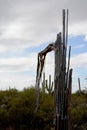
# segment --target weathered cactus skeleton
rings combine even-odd
[[[39,103],[39,92],[40,80],[41,78],[44,65],[46,56],[47,53],[53,50],[54,50],[54,44],[49,44],[45,49],[38,54],[38,58],[37,69],[36,82],[36,87],[35,85],[36,89],[36,110],[34,111],[37,111]]]
[[[65,10],[63,10],[63,31],[62,35],[60,32],[57,36],[57,39],[54,43],[50,44],[42,51],[38,54],[37,72],[36,79],[36,107],[35,112],[37,112],[39,104],[39,94],[40,88],[39,90],[40,81],[44,65],[46,56],[47,53],[54,50],[55,52],[55,68],[54,85],[54,120],[55,130],[70,130],[69,119],[69,108],[71,92],[72,76],[72,69],[69,69],[70,63],[70,57],[71,47],[69,47],[68,64],[66,68],[66,56],[67,46],[68,28],[68,11],[67,9],[67,14]]]

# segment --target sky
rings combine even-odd
[[[62,30],[62,9],[69,9],[69,28],[68,45],[70,45],[72,49],[71,54],[71,66],[69,67],[73,68],[73,72],[72,89],[73,92],[77,90],[78,90],[78,77],[80,78],[81,86],[83,90],[87,85],[87,80],[84,79],[87,77],[87,13],[86,15],[87,9],[87,0],[54,0],[0,0],[0,90],[4,90],[10,88],[8,87],[14,88],[18,88],[16,89],[21,90],[26,87],[33,86],[35,85],[36,72],[37,62],[37,54],[46,47],[49,43],[54,42],[56,41],[56,37],[58,33]],[[44,70],[46,73],[46,77],[47,79],[49,74],[51,74],[53,78],[54,76],[54,54],[53,52],[49,54],[48,53],[47,57]]]

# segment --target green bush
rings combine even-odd
[[[37,113],[34,113],[35,107],[35,89],[33,88],[27,88],[22,91],[19,91],[15,89],[11,89],[3,91],[0,91],[0,128],[1,130],[5,130],[10,127],[14,129],[12,130],[50,130],[50,129],[53,124],[54,108],[53,99],[53,95],[46,93],[42,91],[40,93],[40,101],[38,111]],[[70,107],[71,111],[71,118],[72,130],[86,130],[87,126],[87,93],[81,93],[83,94],[74,93],[76,94],[72,94],[71,99]]]

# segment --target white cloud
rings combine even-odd
[[[19,89],[17,90],[21,90],[25,87],[30,87],[32,84],[34,87],[35,83],[35,77],[31,75],[22,75],[24,74],[20,75],[22,74],[8,73],[2,73],[2,76],[0,78],[0,90],[10,89],[9,88],[9,87]]]
[[[22,0],[15,0],[11,1],[0,1],[1,5],[0,18],[0,29],[1,35],[0,39],[0,44],[3,44],[3,47],[6,48],[7,51],[10,45],[10,49],[18,48],[19,47],[23,49],[23,48],[33,46],[38,46],[42,43],[46,41],[55,41],[56,35],[61,29],[62,13],[62,9],[65,8],[69,8],[70,12],[69,19],[70,28],[69,26],[69,33],[73,35],[85,35],[86,40],[87,34],[86,29],[87,31],[87,24],[86,26],[87,21],[86,14],[85,15],[86,5],[86,0],[83,0],[83,2],[76,1],[67,0],[59,2],[56,0],[55,1],[53,0],[42,1],[38,0],[36,1],[26,0],[25,2]],[[80,6],[80,3],[82,8],[77,7],[78,2]],[[83,4],[85,7],[82,6]],[[1,7],[5,6],[4,7],[4,8]]]
[[[73,68],[77,68],[81,67],[84,68],[84,66],[87,70],[87,53],[81,53],[83,54],[79,54],[73,57],[71,57],[71,67]]]
[[[16,58],[18,57],[14,58],[1,58],[0,61],[0,72],[14,72],[29,71],[35,71],[36,67],[36,54],[32,53],[34,54],[31,54],[27,57],[20,57]]]
[[[82,43],[82,44],[71,47],[74,49],[80,49],[84,47],[86,47],[86,45]]]
[[[0,59],[0,72],[2,76],[0,78],[0,85],[2,89],[6,88],[10,87],[8,86],[14,87],[14,86],[21,90],[22,89],[25,87],[32,85],[35,85],[36,65],[37,67],[36,61],[37,63],[37,58],[36,54],[30,54],[30,56],[28,57],[12,58]],[[74,68],[85,67],[87,70],[87,63],[86,56],[87,58],[87,53],[83,53],[76,56],[72,57],[71,58],[71,67],[72,67],[74,71],[76,69]],[[54,78],[54,53],[49,53],[46,58],[45,70],[46,74],[46,78],[47,80],[50,73],[52,77],[52,81]],[[78,78],[78,73],[77,75],[75,71],[73,73],[73,91],[77,90],[78,89],[77,82],[76,80],[74,83],[74,79]],[[26,74],[27,71],[30,74]],[[22,73],[24,72],[25,74]],[[33,76],[32,74],[33,72]]]
[[[1,74],[0,79],[0,89],[8,89],[10,85],[11,89],[12,88],[16,87],[17,89],[21,90],[25,87],[28,87],[32,85],[35,85],[35,81],[36,77],[34,76],[36,76],[37,56],[35,53],[30,54],[28,57],[26,57],[6,58],[1,58],[0,61],[0,76]]]
[[[60,0],[62,1],[54,0],[43,0],[45,1],[39,0],[11,0],[13,1],[5,0],[0,0],[0,55],[0,73],[3,73],[1,78],[0,79],[1,83],[0,83],[3,87],[7,83],[8,85],[15,86],[25,86],[30,82],[26,82],[28,81],[28,78],[31,82],[35,77],[29,75],[25,76],[21,75],[20,73],[23,72],[27,71],[31,73],[36,73],[36,61],[37,59],[36,54],[29,54],[29,52],[28,51],[28,56],[25,56],[24,52],[25,48],[28,48],[34,46],[38,46],[45,42],[55,41],[56,39],[56,34],[61,31],[62,27],[61,28],[62,18],[62,9],[64,8],[68,8],[69,10],[69,34],[72,35],[83,35],[85,36],[85,40],[87,40],[87,14],[86,16],[87,8],[87,0],[80,1],[78,0],[72,0],[74,1],[68,0]],[[83,53],[71,58],[71,64],[72,68],[80,67],[84,67],[87,68],[87,53]],[[53,56],[49,54],[47,57],[46,67],[45,67],[47,75],[51,74],[53,78],[54,69],[54,65]],[[19,73],[19,76],[13,74],[16,72],[17,74]],[[20,53],[20,57],[16,57],[19,55]]]
[[[21,90],[25,87],[32,86],[30,85],[35,85],[36,75],[37,59],[37,58],[36,54],[30,54],[30,56],[28,57],[16,58],[0,59],[0,73],[2,76],[0,78],[0,89],[8,89],[10,85],[10,87],[15,87],[20,90]],[[46,74],[46,78],[47,80],[50,73],[52,77],[52,81],[54,78],[54,60],[53,56],[54,57],[52,53],[50,54],[48,54],[46,58],[45,70]],[[26,74],[27,73],[29,74]]]
[[[4,31],[2,33],[2,37],[0,38],[5,39],[18,39],[22,38],[22,35],[24,34],[22,34],[24,30],[24,26],[21,22],[20,20],[16,20],[18,21],[14,21],[8,24],[7,27],[5,24]]]
[[[80,54],[79,54],[72,57],[71,58],[70,68],[74,69],[73,70],[72,77],[72,92],[74,92],[78,90],[79,89],[78,84],[78,76],[80,78],[81,82],[81,89],[84,89],[85,85],[86,87],[84,79],[87,71],[87,53],[85,52]]]
[[[72,35],[76,36],[79,35],[84,35],[85,36],[85,40],[87,40],[87,23],[86,25],[87,21],[83,21],[79,22],[81,21],[74,23],[69,26],[69,34]]]

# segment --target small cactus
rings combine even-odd
[[[51,82],[51,75],[49,75],[49,81],[47,80],[45,80],[45,73],[44,71],[43,76],[42,86],[42,90],[45,94],[46,91],[50,94],[54,93],[53,92],[53,82]]]
[[[53,81],[51,84],[51,75],[49,75],[49,83],[48,85],[48,80],[46,80],[46,89],[49,94],[52,94],[53,92]]]

